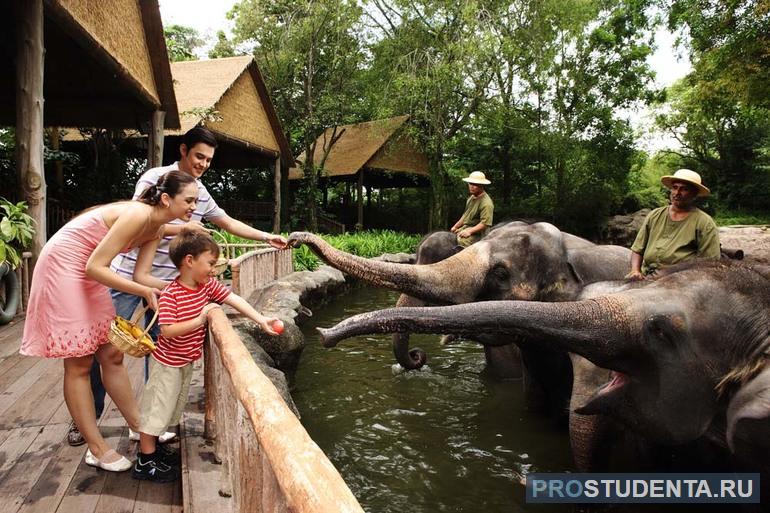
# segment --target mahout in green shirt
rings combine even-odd
[[[673,221],[668,214],[669,206],[654,209],[647,217],[638,233],[631,250],[643,256],[642,274],[649,274],[660,268],[676,264],[694,258],[705,258],[718,259],[720,255],[720,246],[717,227],[711,216],[696,208],[684,219],[680,221]]]

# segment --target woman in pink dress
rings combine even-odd
[[[45,245],[34,269],[29,302],[20,352],[24,355],[64,359],[64,396],[69,412],[88,444],[86,464],[113,471],[123,471],[131,467],[131,462],[108,446],[98,430],[90,384],[90,371],[94,356],[101,365],[104,386],[131,428],[138,429],[139,412],[123,361],[123,354],[108,342],[107,333],[115,312],[109,292],[111,288],[142,297],[156,310],[160,290],[139,284],[110,270],[110,264],[114,257],[130,248],[141,246],[162,236],[164,225],[175,218],[189,220],[196,207],[198,187],[193,177],[183,172],[171,171],[146,190],[139,200],[111,203],[88,210],[66,224]]]

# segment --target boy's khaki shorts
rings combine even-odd
[[[150,356],[150,367],[149,378],[145,386],[140,405],[140,432],[155,436],[159,436],[166,431],[167,427],[178,424],[187,401],[192,374],[194,364],[190,363],[182,367],[171,367],[161,364]]]

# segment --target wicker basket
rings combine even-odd
[[[118,318],[129,324],[133,328],[141,328],[138,324],[139,320],[143,317],[149,306],[145,307],[137,310],[131,320],[127,321],[118,316],[112,321],[108,335],[108,340],[123,353],[136,357],[142,357],[150,353],[153,349],[144,344],[139,341],[146,335],[156,321],[158,314],[156,310],[154,316],[142,332],[142,336],[138,338],[131,334],[125,332],[118,327]]]

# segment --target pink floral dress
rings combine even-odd
[[[96,247],[109,231],[102,217],[103,208],[96,208],[73,219],[63,227],[45,244],[34,270],[20,353],[25,355],[52,358],[64,358],[91,355],[103,344],[108,342],[107,335],[115,310],[107,287],[86,276],[86,263]]]

